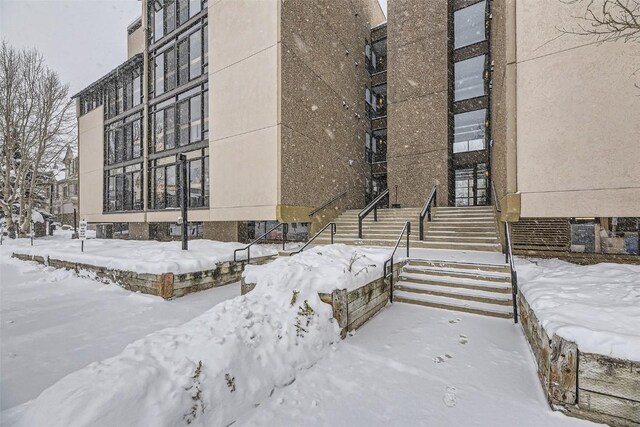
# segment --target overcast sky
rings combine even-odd
[[[126,27],[141,14],[141,2],[137,0],[0,0],[0,38],[8,40],[11,45],[20,48],[36,47],[44,56],[49,67],[58,72],[62,80],[70,83],[72,95],[101,77],[126,60],[127,52],[126,42],[127,38]],[[385,12],[387,0],[379,0]]]

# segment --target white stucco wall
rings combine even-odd
[[[517,48],[517,188],[521,195],[521,217],[575,217],[640,216],[640,90],[633,85],[640,83],[640,50],[637,43],[610,42],[598,43],[586,36],[562,34],[560,28],[571,29],[576,21],[573,16],[584,14],[585,2],[570,6],[556,0],[538,0],[516,2]]]
[[[278,201],[279,135],[279,37],[279,1],[227,0],[209,1],[209,93],[210,141],[210,219],[218,221],[233,220],[260,220],[275,219]]]

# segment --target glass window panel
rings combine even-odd
[[[167,167],[165,172],[166,176],[166,207],[178,207],[177,191],[178,181],[176,174],[176,166],[172,165]]]
[[[164,110],[165,116],[164,115],[165,135],[165,149],[171,149],[175,148],[175,118],[174,107],[169,107]]]
[[[136,75],[133,79],[132,98],[132,106],[136,106],[140,104],[141,102],[141,77],[138,71],[136,71]]]
[[[124,128],[120,127],[115,129],[115,162],[118,163],[124,161],[124,157],[125,151],[124,146],[123,129]]]
[[[133,210],[133,174],[124,174],[124,201],[123,206],[124,210]]]
[[[203,206],[203,197],[202,162],[201,158],[190,162],[189,177],[189,206],[194,207],[199,207]]]
[[[178,44],[177,50],[178,54],[178,68],[179,66],[178,75],[178,85],[181,85],[189,81],[189,49],[188,40],[184,40]]]
[[[164,26],[163,15],[162,0],[155,0],[154,3],[154,40],[157,41],[161,39],[164,34]]]
[[[131,108],[133,105],[133,76],[129,74],[126,78],[125,82],[124,93],[124,108],[125,110]]]
[[[459,10],[454,13],[454,48],[457,49],[486,40],[485,26],[486,6],[486,0]]]
[[[208,64],[208,26],[206,23],[203,27],[203,62],[204,64]]]
[[[170,91],[176,87],[176,64],[175,49],[171,48],[164,52],[165,62],[165,90]]]
[[[118,175],[115,177],[116,187],[116,198],[115,209],[118,211],[123,210],[123,204],[124,200],[123,199],[124,194],[123,190],[124,182],[124,175]]]
[[[114,163],[115,161],[115,135],[113,130],[109,130],[108,132],[107,130],[107,164],[110,165]]]
[[[189,0],[178,0],[178,12],[179,24],[182,24],[186,22],[189,18]]]
[[[155,57],[155,70],[154,72],[155,76],[154,87],[156,97],[160,95],[165,92],[164,75],[164,52]]]
[[[116,195],[116,186],[115,177],[109,177],[108,179],[107,206],[107,210],[110,211],[114,211],[115,209]]]
[[[190,99],[190,141],[193,142],[199,141],[202,139],[201,130],[201,96],[196,96]]]
[[[165,0],[165,34],[168,34],[174,30],[176,25],[176,21],[175,0]]]
[[[203,191],[204,196],[203,199],[203,205],[205,206],[209,206],[209,159],[208,157],[204,157],[203,162],[204,160],[203,174],[204,178]]]
[[[189,46],[190,50],[189,55],[189,72],[190,80],[201,75],[202,68],[201,65],[202,45],[201,40],[201,31],[197,31],[189,36]]]
[[[159,167],[154,169],[155,173],[155,209],[161,209],[165,208],[166,204],[165,193],[166,188],[165,181],[165,167]]]
[[[203,92],[204,114],[203,135],[203,137],[207,138],[207,132],[209,128],[209,118],[208,114],[209,110],[209,102],[208,91]]]
[[[483,109],[464,113],[456,114],[454,118],[454,141],[453,152],[456,153],[480,150],[485,149],[486,133],[485,123],[487,110]]]
[[[159,152],[164,150],[165,146],[164,139],[164,111],[159,111],[154,114],[154,120],[155,148],[155,152]]]
[[[178,142],[180,146],[188,145],[189,141],[189,129],[190,125],[189,108],[189,101],[183,101],[178,106],[178,126],[179,130],[178,137]]]
[[[189,0],[189,16],[192,17],[199,13],[201,9],[201,6],[202,0]]]
[[[486,94],[483,74],[485,67],[485,54],[455,63],[455,83],[454,100],[458,101],[482,96]]]
[[[132,176],[133,176],[133,210],[141,210],[142,208],[143,187],[142,186],[142,172],[134,172]]]
[[[141,123],[143,122],[139,119],[132,122],[132,158],[136,158],[140,157],[142,153],[141,136]]]

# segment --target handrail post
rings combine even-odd
[[[406,248],[407,258],[409,258],[410,254],[410,240],[411,228],[411,224],[409,221],[407,231],[407,237]]]
[[[335,223],[331,223],[331,244],[334,244],[334,236],[336,233],[336,225]]]
[[[374,220],[376,223],[378,219],[377,218],[377,203],[374,207]]]
[[[393,288],[394,286],[393,281],[394,277],[393,266],[393,257],[391,258],[390,269],[390,278],[389,276],[390,286],[389,294],[390,296],[390,302],[393,303]]]
[[[282,225],[282,249],[284,252],[285,248],[286,240],[286,236],[288,229],[288,224],[284,223]]]
[[[250,245],[247,249],[247,254],[248,258],[247,259],[247,263],[250,263]]]
[[[362,239],[362,224],[363,220],[359,215],[358,232],[358,238],[361,239]]]

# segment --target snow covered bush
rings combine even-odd
[[[42,393],[38,398],[26,404],[10,423],[21,426],[181,426],[226,426],[269,396],[275,388],[286,386],[294,381],[299,370],[312,366],[329,351],[331,344],[339,339],[339,329],[332,316],[332,308],[319,300],[318,291],[327,291],[365,280],[375,269],[379,275],[386,252],[378,250],[358,257],[351,272],[346,269],[353,252],[363,250],[335,245],[339,248],[316,248],[291,258],[281,258],[268,265],[251,267],[247,273],[256,280],[257,286],[251,293],[220,303],[204,314],[179,327],[167,329],[151,334],[127,346],[120,355],[90,365],[65,377]],[[365,265],[375,265],[363,273],[356,275]]]

